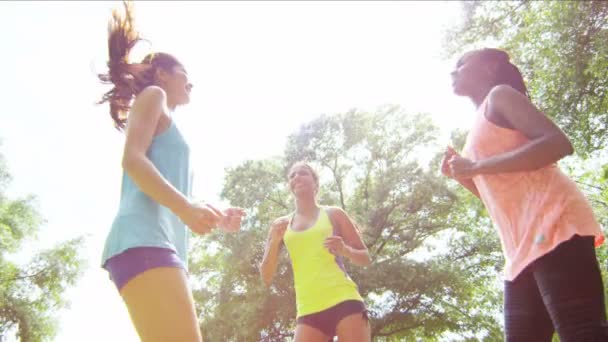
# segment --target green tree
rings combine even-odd
[[[496,281],[496,269],[500,267],[501,256],[495,253],[496,239],[480,237],[481,243],[461,231],[477,231],[481,235],[489,229],[488,222],[478,211],[472,210],[459,198],[464,195],[438,173],[439,156],[432,152],[437,131],[426,114],[406,114],[398,107],[386,107],[375,113],[352,111],[345,114],[321,117],[303,126],[289,137],[283,157],[266,160],[248,161],[228,170],[222,196],[233,204],[250,209],[241,234],[216,234],[196,242],[192,252],[191,274],[196,284],[194,291],[206,339],[216,341],[288,340],[294,330],[295,310],[292,270],[284,253],[271,289],[264,288],[258,272],[269,223],[275,218],[293,210],[285,175],[288,166],[297,160],[308,160],[320,171],[321,181],[320,203],[343,207],[362,226],[362,233],[373,259],[373,265],[367,268],[347,267],[370,308],[373,336],[379,341],[417,340],[434,341],[451,331],[465,340],[501,335],[499,320],[487,313],[497,312],[500,299],[485,295],[484,288]],[[423,156],[429,167],[413,156]]]
[[[81,273],[83,262],[78,255],[78,249],[82,242],[81,238],[66,241],[50,249],[39,252],[25,265],[11,261],[11,257],[25,246],[26,241],[34,237],[43,222],[35,207],[35,200],[33,196],[15,199],[7,198],[4,193],[11,180],[6,163],[0,154],[0,341],[3,337],[16,336],[21,342],[53,340],[56,330],[55,313],[68,304],[63,295],[66,289],[74,284]]]
[[[608,2],[604,1],[463,1],[464,15],[462,24],[449,30],[445,37],[446,56],[453,57],[471,49],[488,45],[502,47],[508,51],[525,76],[533,102],[538,105],[562,127],[573,141],[576,150],[581,156],[606,147],[608,123],[608,31]]]

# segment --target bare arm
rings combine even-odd
[[[475,162],[477,173],[490,174],[535,170],[554,163],[564,157],[573,153],[573,148],[567,136],[546,116],[537,109],[525,96],[508,86],[497,86],[490,92],[488,101],[488,109],[502,114],[505,119],[511,124],[513,128],[523,133],[530,141],[517,149]]]
[[[528,171],[532,171],[551,164],[572,153],[573,149],[567,137],[552,121],[534,107],[525,96],[508,86],[501,85],[494,88],[488,96],[488,107],[490,111],[501,113],[513,128],[523,133],[530,141],[519,148],[481,160],[474,161],[454,155],[449,161],[451,172],[454,177],[470,178],[478,174],[491,174]]]
[[[126,139],[122,162],[124,170],[135,183],[141,191],[160,204],[168,208],[179,217],[189,227],[199,233],[204,233],[217,223],[217,216],[209,209],[192,205],[188,199],[165,179],[146,155],[147,151],[151,144],[158,124],[164,112],[166,100],[165,92],[159,87],[152,86],[143,90],[137,97],[130,112],[126,133]]]
[[[467,179],[463,179],[455,178],[455,180],[470,192],[477,197],[480,198],[479,192],[471,178]]]
[[[148,87],[141,92],[136,99],[130,112],[126,135],[126,139],[122,162],[123,168],[141,190],[157,202],[177,213],[184,211],[189,205],[188,199],[171,185],[159,172],[146,155],[148,149],[153,139],[157,126],[162,115],[166,96],[163,90],[157,87]]]
[[[281,217],[273,222],[269,231],[264,254],[260,267],[260,273],[265,285],[269,287],[276,272],[281,245],[284,233],[289,223],[289,217]]]
[[[442,161],[441,170],[442,174],[446,176],[455,180],[474,195],[479,198],[479,192],[471,178],[456,178],[452,176],[449,166],[448,162],[452,156],[459,154],[449,145],[445,153]]]
[[[327,238],[324,245],[334,254],[341,255],[348,258],[354,264],[360,266],[366,266],[371,264],[371,259],[368,251],[355,224],[345,212],[339,208],[331,208],[329,214],[340,233],[340,235]]]

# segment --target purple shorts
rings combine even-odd
[[[125,284],[138,275],[150,269],[161,267],[173,267],[185,269],[183,262],[179,258],[173,250],[165,248],[153,247],[134,247],[125,251],[108,259],[103,266],[109,273],[111,279],[115,284],[119,292]]]

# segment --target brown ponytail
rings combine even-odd
[[[133,8],[132,1],[123,1],[125,12],[123,17],[115,8],[108,25],[108,41],[109,59],[107,64],[109,72],[97,75],[103,84],[112,84],[113,88],[106,92],[97,104],[102,104],[106,102],[110,103],[110,114],[117,130],[123,130],[126,125],[128,112],[130,108],[132,99],[146,87],[154,84],[155,71],[159,67],[171,71],[175,65],[181,65],[174,56],[164,53],[152,53],[146,56],[141,63],[129,63],[129,53],[138,42],[142,40],[134,25]]]

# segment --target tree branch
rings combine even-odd
[[[601,187],[591,184],[586,183],[578,180],[575,180],[576,183],[587,187],[593,188],[597,190],[603,191],[608,189],[607,187]]]
[[[48,270],[48,268],[44,268],[40,270],[33,274],[23,275],[5,279],[7,281],[16,281],[25,279],[30,278],[34,278],[39,276],[45,272],[49,271]]]

